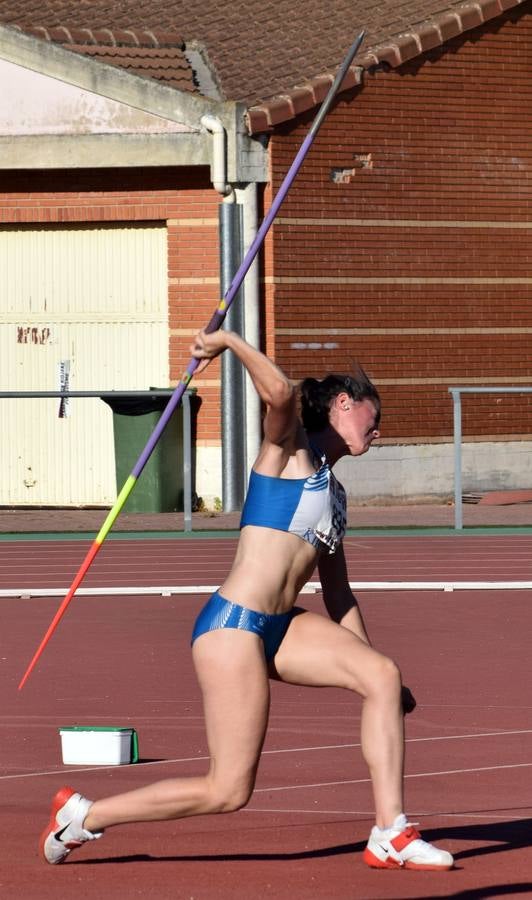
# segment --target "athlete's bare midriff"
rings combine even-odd
[[[287,613],[294,605],[299,593],[314,571],[319,553],[312,545],[293,534],[259,526],[248,525],[242,529],[233,567],[219,590],[226,599],[251,609],[269,614]]]

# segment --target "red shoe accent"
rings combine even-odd
[[[411,825],[390,841],[396,851],[401,852],[408,844],[417,839],[421,838],[420,833]]]
[[[444,871],[454,868],[454,862],[452,856],[446,851],[441,851],[425,843],[414,826],[408,824],[403,830],[392,839],[383,839],[381,844],[372,830],[369,841],[363,853],[363,860],[369,866],[376,869],[396,869],[401,868],[413,870],[438,871]],[[411,851],[412,857],[422,860],[418,862],[404,858],[404,849],[417,840],[422,841],[419,850],[419,856]],[[432,862],[423,862],[424,858],[438,858],[439,851],[440,863]],[[395,859],[393,855],[394,851],[401,858]]]
[[[369,867],[381,869],[393,869],[402,868],[401,864],[394,859],[388,856],[386,860],[384,861],[380,859],[376,856],[366,847],[363,853],[363,860]]]
[[[47,838],[50,833],[59,830],[61,826],[57,822],[56,817],[58,812],[68,801],[75,792],[72,788],[65,786],[60,789],[53,798],[49,823],[42,833],[40,839],[39,845],[41,856],[44,856],[44,844]],[[75,846],[80,846],[77,842]]]

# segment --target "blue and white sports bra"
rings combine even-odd
[[[330,553],[334,553],[345,534],[346,522],[346,495],[343,487],[334,476],[324,455],[319,470],[307,478],[287,479],[263,475],[252,470],[247,495],[241,517],[240,528],[250,525],[261,526],[296,534],[317,549],[327,547]]]

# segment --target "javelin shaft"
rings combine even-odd
[[[161,436],[169,420],[179,403],[199,364],[199,360],[192,358],[138,459],[81,565],[71,586],[55,615],[17,689],[21,690],[36,664],[114,523],[120,513]],[[257,254],[303,162],[364,38],[363,30],[351,46],[324,100],[312,125],[278,191],[273,202],[228,289],[205,329],[208,333],[215,331],[222,325],[228,310]]]
[[[362,42],[364,35],[363,30],[351,46],[325,98],[313,123],[278,191],[271,206],[221,302],[212,317],[205,330],[209,332],[217,330],[222,324],[229,308],[239,290],[246,275],[262,245],[267,234],[304,160]],[[180,383],[172,395],[161,417],[131,473],[136,478],[140,475],[168,421],[178,404],[199,363],[197,359],[191,359]]]

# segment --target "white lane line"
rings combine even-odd
[[[413,816],[419,816],[423,815],[426,816],[437,815],[438,817],[449,818],[460,818],[485,819],[483,818],[492,819],[499,819],[503,821],[510,820],[523,821],[523,815],[504,815],[500,814],[496,815],[488,811],[484,813],[471,813],[467,812],[455,813],[412,813]]]
[[[375,815],[375,811],[345,810],[333,810],[288,808],[256,807],[252,807],[248,806],[241,810],[243,812],[260,812],[261,814],[268,813],[303,814],[345,816],[351,817],[356,816],[373,819]],[[410,818],[439,818],[478,819],[497,820],[506,821],[511,820],[522,821],[524,815],[506,815],[494,814],[488,811],[484,813],[470,813],[466,811],[455,813],[446,813],[435,811],[425,812],[413,811],[408,814]]]
[[[175,594],[210,594],[219,589],[219,585],[161,586],[132,586],[80,588],[76,591],[76,596],[131,595],[158,595],[166,597]],[[8,588],[0,590],[0,598],[7,598],[30,599],[36,597],[64,597],[67,593],[69,588],[44,588],[20,587],[18,588]]]
[[[470,739],[475,738],[531,734],[532,729],[526,730],[504,731],[449,735],[407,739],[405,743],[429,742],[436,741]],[[5,775],[0,775],[0,780],[8,780],[73,773],[91,771],[104,771],[108,769],[116,770],[117,766],[93,766],[69,768],[60,768],[51,770]],[[355,749],[360,748],[360,743],[348,743],[346,744],[325,745],[263,750],[262,755],[274,755],[332,750]],[[208,761],[210,756],[196,756],[194,757],[177,758],[136,763],[135,766],[149,766],[178,764],[197,761]],[[338,784],[345,783],[362,783],[370,780],[363,779],[358,782],[338,782]],[[472,769],[456,771],[482,771],[482,769]],[[405,777],[424,777],[411,775]],[[273,791],[279,788],[272,788]]]
[[[292,808],[288,809],[268,807],[259,807],[247,806],[240,811],[245,812],[276,813],[299,814],[325,815],[344,816],[350,817],[357,816],[374,819],[376,812],[365,812],[346,810],[334,810],[308,809]],[[418,816],[421,814],[417,813],[414,815]]]
[[[109,766],[77,766],[73,768],[60,768],[51,770],[4,775],[0,775],[0,781],[82,772],[93,771],[117,770],[116,764]],[[416,778],[470,773],[532,767],[532,763],[520,763],[483,767],[479,767],[406,774],[404,778]],[[265,788],[255,788],[255,792],[279,791],[355,784],[370,783],[370,777],[361,779],[349,779],[340,781],[282,786]],[[135,767],[179,764],[187,762],[208,761],[210,756],[197,756],[193,757],[168,759],[134,763]],[[270,750],[263,751],[263,755],[276,755],[282,753],[293,753],[311,750],[315,751],[333,749],[355,748],[361,746],[357,744],[348,744],[306,748],[295,748],[284,750]],[[500,735],[508,734],[508,732],[494,733]],[[415,739],[413,740],[433,740],[429,739]],[[471,738],[478,735],[470,735]]]
[[[479,732],[411,738],[406,738],[405,743],[431,742],[480,738],[532,734],[532,729],[523,729],[521,730],[507,730],[487,732]],[[319,745],[263,750],[261,755],[268,755],[322,751],[327,750],[355,749],[361,747],[360,742],[328,745]],[[200,714],[189,716],[180,716],[177,722],[175,716],[163,716],[135,717],[135,721],[144,720],[150,723],[157,723],[168,720],[178,727],[182,719],[203,722],[203,718]],[[45,728],[56,727],[55,725],[51,726],[46,722],[28,722],[28,716],[18,716],[4,715],[4,719],[24,719],[26,727]],[[0,728],[19,728],[19,722],[0,722]],[[190,758],[165,760],[168,762],[183,762],[190,761]],[[194,757],[194,759],[203,759],[208,757]],[[100,717],[115,719],[115,717]],[[36,718],[46,718],[44,717],[32,717]]]
[[[116,770],[123,767],[115,765],[99,765],[97,766],[77,766],[73,768],[60,768],[38,772],[31,772],[0,776],[0,781],[50,776],[61,776],[72,773],[97,771],[101,772],[109,770]],[[196,757],[161,760],[148,761],[144,762],[141,761],[133,764],[135,768],[152,766],[176,764],[181,763],[199,761],[207,761],[211,758],[207,756],[200,756]]]
[[[349,582],[351,590],[366,591],[435,591],[451,592],[458,590],[532,590],[532,581],[517,580],[507,581],[382,581]],[[182,594],[210,594],[219,589],[219,585],[181,585],[177,586],[132,586],[80,588],[75,593],[79,596],[123,595],[138,595],[142,596],[155,595],[167,597]],[[68,588],[13,587],[0,589],[0,598],[9,598],[30,599],[34,597],[61,597],[67,594]],[[317,582],[309,582],[301,588],[300,594],[321,592],[321,584]]]
[[[490,737],[532,734],[532,729],[524,730],[501,731],[434,736],[414,738],[407,738],[405,743],[432,742],[450,740],[457,740]],[[361,748],[361,743],[349,743],[345,744],[325,745],[317,746],[270,750],[263,751],[263,755],[270,753],[284,753],[301,752],[344,749]]]
[[[456,769],[406,774],[405,779],[467,774],[515,769],[532,767],[531,763],[507,764],[492,766]],[[269,793],[305,789],[310,788],[314,789],[335,786],[371,783],[370,777],[360,779],[350,779],[328,782],[309,783],[278,786],[272,786],[264,788],[255,788],[254,793]],[[0,776],[0,780],[10,780],[50,776],[60,776],[71,773],[96,771],[115,770],[120,767],[115,766],[93,766],[89,767],[77,766],[73,768],[64,768],[39,772],[34,772]],[[209,756],[135,763],[135,767],[165,765],[185,762],[206,761]]]
[[[405,779],[467,774],[494,771],[532,767],[532,762],[529,763],[509,764],[494,766],[469,768],[418,773],[406,774]],[[334,786],[342,786],[350,784],[356,784],[371,783],[371,778],[365,778],[363,779],[352,779],[339,781],[318,783],[310,783],[264,788],[255,788],[255,793],[264,793],[313,788],[320,788]]]

